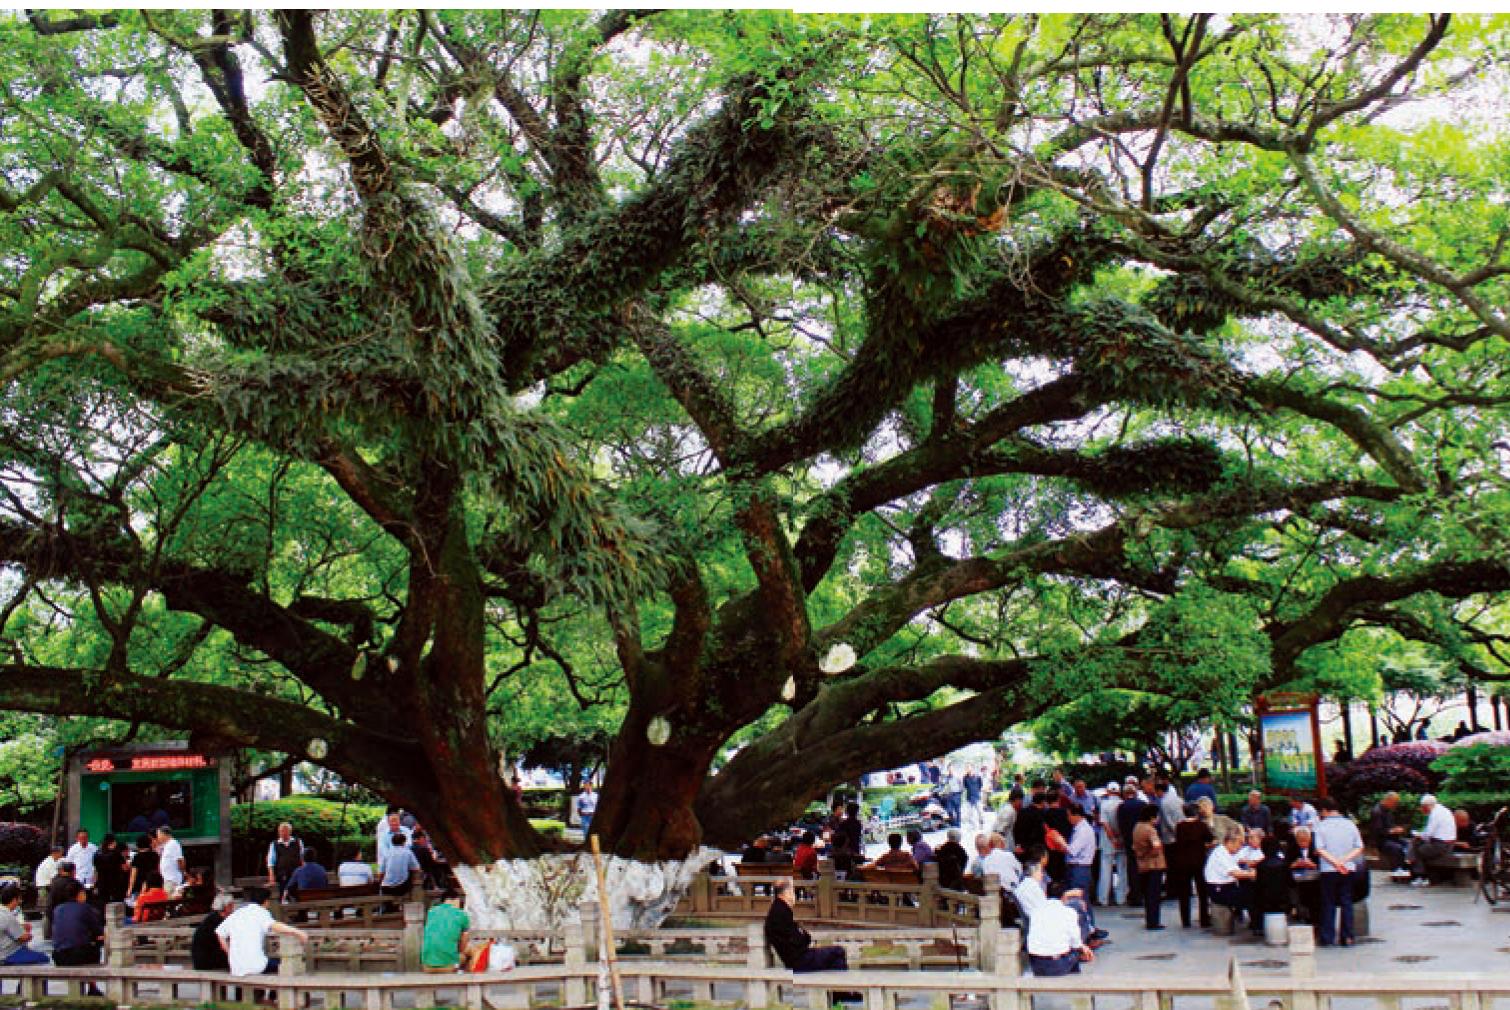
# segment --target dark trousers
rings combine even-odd
[[[61,950],[55,950],[53,954],[53,963],[58,966],[82,966],[99,965],[101,961],[101,948],[97,943],[85,946],[68,948]]]
[[[1447,842],[1433,839],[1431,840],[1417,840],[1413,845],[1411,851],[1411,867],[1415,876],[1430,879],[1428,863],[1452,852],[1452,844]]]
[[[1055,957],[1044,957],[1033,955],[1029,955],[1029,962],[1034,976],[1043,977],[1062,976],[1080,972],[1080,960],[1078,951],[1072,950],[1065,954]]]
[[[952,825],[956,827],[960,826],[960,820],[962,797],[963,793],[945,793],[943,797],[943,804],[946,813]]]
[[[1143,871],[1139,874],[1143,889],[1145,920],[1145,926],[1150,927],[1160,926],[1162,894],[1165,871],[1160,869]]]
[[[1353,883],[1351,875],[1334,872],[1322,872],[1320,876],[1321,918],[1318,930],[1318,941],[1324,945],[1329,945],[1339,940],[1350,941],[1354,938]],[[1337,914],[1340,910],[1341,925],[1340,938],[1337,932]]]
[[[807,950],[800,961],[792,970],[797,973],[847,970],[847,954],[843,946],[830,946],[818,947],[814,946]]]
[[[1143,902],[1143,878],[1136,865],[1136,858],[1129,849],[1126,856],[1127,872],[1127,886],[1128,904],[1135,907]]]
[[[1195,890],[1198,900],[1199,925],[1203,928],[1210,927],[1210,898],[1202,868],[1194,869],[1170,869],[1169,874],[1169,891],[1178,902],[1182,926],[1187,927],[1191,926],[1191,889]]]
[[[1406,865],[1407,847],[1401,840],[1391,838],[1380,843],[1377,848],[1386,863],[1386,868],[1391,872],[1399,870]]]

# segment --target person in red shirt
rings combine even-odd
[[[795,851],[793,859],[794,874],[803,879],[815,879],[818,875],[818,855],[816,847],[816,835],[811,831],[805,831],[801,837],[800,842]]]

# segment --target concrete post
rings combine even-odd
[[[820,920],[831,920],[836,918],[835,902],[836,872],[832,860],[823,859],[819,861],[819,873],[816,892],[817,916]]]
[[[125,923],[125,904],[113,901],[106,906],[104,941],[106,964],[110,969],[118,969],[132,966],[134,954],[131,934]],[[113,977],[107,982],[106,995],[118,1004],[128,1003],[127,985],[123,980]]]
[[[926,927],[936,926],[937,904],[937,893],[939,889],[939,865],[935,862],[923,863],[921,868],[920,915],[921,924]]]
[[[281,933],[276,935],[278,939],[278,956],[280,961],[277,975],[281,978],[303,978],[309,973],[304,942],[296,936]],[[298,1010],[298,993],[292,989],[278,989],[277,1000],[280,1010]]]
[[[400,965],[400,971],[412,972],[421,970],[421,957],[426,909],[423,903],[410,901],[403,905],[403,920]]]
[[[585,957],[589,962],[599,960],[601,956],[599,952],[602,935],[600,925],[601,912],[599,903],[595,900],[585,900],[579,903],[579,914],[583,932],[584,951]]]
[[[715,885],[713,878],[706,869],[694,876],[688,897],[692,907],[692,914],[696,916],[705,915],[711,912],[713,890]]]
[[[748,923],[747,928],[747,966],[752,969],[763,970],[771,967],[765,942],[763,923]],[[752,979],[747,983],[746,1006],[752,1010],[759,1010],[770,1003],[769,988],[765,979]]]
[[[1001,895],[997,875],[988,875],[978,904],[980,917],[977,927],[977,950],[978,968],[985,973],[995,973],[1002,962],[1003,939],[1005,935],[1000,923]]]
[[[588,1003],[588,990],[586,980],[586,973],[588,962],[587,943],[582,922],[578,921],[566,923],[563,933],[565,946],[564,957],[564,966],[569,973],[581,973],[571,975],[565,980],[564,998],[566,1004],[572,1006],[582,1006]]]

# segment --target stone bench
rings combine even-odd
[[[1455,852],[1430,861],[1427,865],[1429,870],[1441,870],[1450,872],[1454,886],[1472,887],[1479,867],[1482,853],[1472,852]]]

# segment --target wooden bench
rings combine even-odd
[[[1428,862],[1428,869],[1450,871],[1454,886],[1472,887],[1482,856],[1482,852],[1464,851],[1457,851]]]
[[[301,889],[295,892],[293,904],[299,903],[375,896],[380,894],[379,884],[375,882],[369,884]]]
[[[862,882],[877,883],[889,883],[913,885],[921,885],[921,872],[903,868],[861,867],[856,869],[854,879]]]

